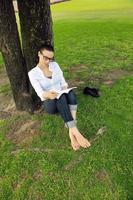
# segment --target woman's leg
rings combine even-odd
[[[58,99],[50,100],[46,100],[43,102],[43,106],[47,113],[48,112],[50,114],[60,113],[60,114],[64,121],[67,125],[70,128],[75,127],[75,122],[71,114],[69,106],[67,102],[66,96],[64,94]]]
[[[69,104],[70,111],[72,115],[72,116],[76,123],[77,123],[76,119],[77,107],[77,103],[76,96],[73,90],[72,90],[67,94],[65,94],[67,99],[68,104]]]
[[[63,97],[59,101],[61,104],[62,106],[62,101],[64,106],[65,106],[65,111],[66,109],[68,110],[68,109],[65,104],[69,104],[68,105],[70,110],[72,117],[71,119],[70,113],[68,113],[69,111],[66,112],[70,115],[69,116],[69,119],[73,120],[74,119],[76,123],[76,119],[77,103],[75,93],[72,91],[71,91],[66,95],[67,101],[67,103],[65,99],[64,99],[64,95],[60,96]],[[55,99],[53,100],[45,100],[43,104],[44,107],[47,113],[48,112],[50,114],[55,114],[59,112],[58,110],[60,107],[59,105],[58,109],[56,104],[57,100]],[[65,115],[63,113],[65,112],[62,112],[62,114],[63,120],[65,117]]]
[[[74,127],[75,125],[75,123],[71,114],[66,98],[67,97],[62,95],[59,100],[53,99],[55,100],[46,100],[43,102],[43,106],[46,112],[50,114],[53,114],[60,113],[60,114],[62,117],[64,121],[67,125],[69,127]],[[70,132],[69,136],[71,141],[72,148],[75,150],[78,150],[80,146],[79,144],[73,135]]]
[[[64,120],[65,122],[68,126],[69,130],[69,134],[71,141],[72,146],[74,150],[80,149],[79,148],[81,145],[84,148],[86,148],[90,146],[90,144],[88,140],[81,134],[76,126],[76,124],[73,117],[72,117],[71,110],[70,112],[70,107],[74,109],[76,108],[77,110],[77,103],[76,98],[73,92],[69,93],[67,94],[69,95],[64,94],[60,97],[57,104],[58,106],[58,110],[61,114],[60,108],[62,110],[61,108],[65,107],[64,111],[63,112],[65,111],[67,116],[69,112],[69,116],[71,116],[68,120],[73,119],[72,122],[73,125],[69,124],[68,122]]]
[[[75,121],[74,120],[71,114],[67,100],[65,95],[63,94],[58,100],[56,99],[52,100],[48,100],[44,101],[43,105],[45,110],[50,114],[60,113],[60,114],[64,121],[67,125],[69,129],[69,135],[71,140],[71,144],[74,150],[77,150],[81,146],[85,148],[90,146],[90,144],[87,139],[84,138],[81,134],[76,127]]]
[[[69,128],[69,135],[72,135],[74,138],[75,136],[75,138],[80,145],[81,146],[85,148],[90,146],[90,144],[88,140],[81,134],[77,128],[78,127],[72,127],[74,128]],[[69,105],[70,110],[74,120],[75,120],[75,124],[77,122],[76,120],[77,104],[76,96],[73,90],[71,91],[67,94],[66,95],[67,100]]]
[[[60,98],[57,100],[56,99],[56,104],[58,111],[62,117],[64,121],[68,127],[69,128],[75,127],[75,122],[70,111],[69,105],[68,104],[67,99],[65,94],[62,94]]]

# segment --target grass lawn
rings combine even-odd
[[[65,127],[60,117],[41,113],[33,115],[26,113],[9,113],[3,112],[0,122],[0,200],[133,200],[133,158],[132,154],[133,150],[132,140],[133,124],[133,45],[132,41],[133,29],[133,1],[129,0],[101,0],[73,0],[52,6],[53,24],[56,57],[57,61],[64,70],[64,74],[70,85],[78,86],[76,93],[79,106],[77,115],[79,128],[84,135],[92,141],[92,145],[90,149],[81,149],[75,153],[71,148],[68,131]],[[92,86],[100,88],[101,93],[101,97],[97,99],[82,95],[82,91],[85,86]],[[5,95],[5,99],[10,92],[10,87],[8,83],[3,82],[0,88],[0,95]],[[104,126],[106,130],[100,135],[96,135],[97,131]],[[2,74],[3,64],[2,57],[0,56],[0,71]]]

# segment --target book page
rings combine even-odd
[[[71,90],[76,88],[78,87],[71,87],[73,88],[68,88],[60,91],[58,92],[57,90],[58,96],[56,97],[58,100],[63,93],[67,93]]]

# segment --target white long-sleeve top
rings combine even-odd
[[[38,65],[32,69],[28,72],[29,79],[33,88],[34,88],[37,94],[40,98],[42,101],[47,100],[43,97],[43,93],[46,91],[55,90],[59,91],[62,90],[62,87],[67,86],[68,86],[67,82],[66,82],[61,69],[57,63],[55,62],[50,62],[49,65],[49,70],[52,71],[52,77],[50,78],[46,77],[43,73],[43,72],[39,67]]]

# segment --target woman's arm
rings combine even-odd
[[[59,66],[57,62],[56,65],[60,73],[61,78],[61,82],[60,82],[62,90],[63,89],[67,89],[68,87],[68,83],[67,83],[63,74],[63,72]]]
[[[35,91],[42,101],[46,100],[45,99],[43,95],[44,93],[44,91],[40,85],[39,81],[36,80],[32,75],[33,74],[28,73],[29,79],[31,84]]]
[[[55,99],[57,95],[57,93],[53,91],[44,91],[41,86],[38,80],[36,80],[34,76],[32,74],[28,73],[29,79],[31,84],[35,91],[42,101],[43,101],[47,99]]]

